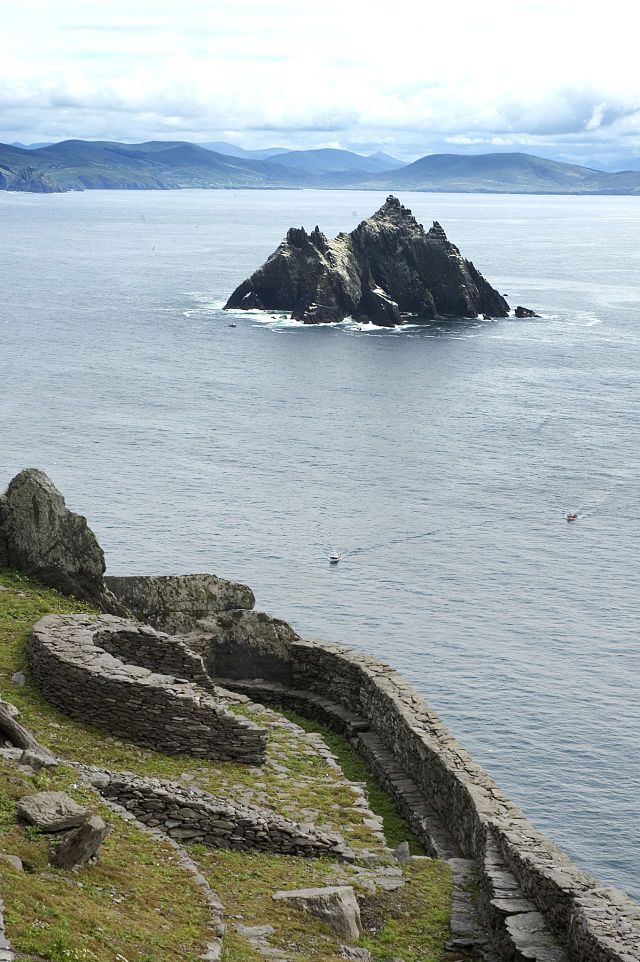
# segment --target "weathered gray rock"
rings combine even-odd
[[[515,309],[515,316],[518,318],[538,318],[541,316],[532,310],[519,305]]]
[[[52,858],[53,864],[61,868],[68,869],[84,864],[95,856],[100,846],[110,831],[110,826],[106,824],[100,816],[92,815],[76,830],[67,834],[61,845],[56,848]]]
[[[234,679],[257,677],[290,683],[292,678],[291,643],[300,638],[287,622],[262,612],[242,610],[235,610],[221,613],[201,623],[201,628],[194,639],[186,639],[189,644],[201,652],[210,675],[222,678]]]
[[[90,812],[84,807],[79,805],[65,793],[55,791],[51,792],[43,792],[21,798],[17,806],[18,815],[44,832],[59,832],[78,827],[86,822],[90,816]]]
[[[367,949],[342,945],[340,948],[340,953],[342,957],[353,962],[372,962],[372,957],[370,953]]]
[[[168,632],[186,632],[195,628],[198,621],[227,610],[253,608],[255,601],[253,593],[249,587],[207,574],[192,574],[176,576],[123,577],[105,577],[105,583],[114,596],[141,621]]]
[[[26,683],[26,675],[22,672],[15,672],[11,677],[11,683],[19,687],[23,687]]]
[[[33,771],[37,772],[46,767],[56,767],[58,763],[56,758],[46,750],[25,749],[19,760],[20,765],[26,766],[30,767]]]
[[[0,700],[0,735],[5,737],[11,745],[23,751],[32,752],[41,757],[46,764],[55,764],[56,760],[52,753],[46,748],[38,743],[32,734],[17,721],[19,713],[15,707],[9,703]]]
[[[226,309],[261,309],[286,311],[308,324],[340,321],[349,315],[384,327],[401,324],[405,315],[425,319],[441,316],[467,317],[482,314],[492,317],[506,317],[509,310],[508,304],[448,239],[437,221],[427,233],[396,197],[389,196],[383,207],[349,234],[342,233],[330,241],[317,227],[310,235],[302,228],[291,228],[282,243],[261,268],[235,290],[226,304]]]
[[[214,938],[207,946],[205,953],[201,956],[202,962],[220,962],[222,957],[223,943],[222,938]]]
[[[313,888],[288,891],[280,891],[274,894],[273,899],[279,901],[289,901],[328,924],[339,934],[350,939],[357,940],[362,932],[362,926],[359,906],[353,888],[349,886],[330,886],[323,888]]]
[[[0,697],[0,707],[8,717],[12,719],[16,719],[20,717],[20,712],[18,708],[14,705],[10,703],[4,701]]]
[[[23,871],[23,864],[20,858],[14,855],[8,854],[9,853],[0,852],[0,860],[10,865],[17,871]]]
[[[405,841],[399,844],[394,850],[394,854],[397,860],[401,863],[406,863],[411,861],[411,855],[409,843]]]
[[[30,468],[22,471],[11,481],[6,492],[0,517],[8,564],[37,577],[46,584],[64,593],[90,602],[105,610],[123,613],[120,607],[106,593],[103,578],[105,567],[104,555],[84,516],[73,513],[67,508],[63,497],[48,477],[40,470]]]

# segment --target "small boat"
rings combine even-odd
[[[342,557],[342,554],[339,552],[332,552],[329,556],[329,562],[333,565],[338,564]]]
[[[567,521],[570,522],[577,520],[579,514],[572,512],[569,513],[567,513],[566,518]]]

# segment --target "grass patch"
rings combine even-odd
[[[245,962],[254,958],[245,940],[232,933],[236,922],[246,925],[272,925],[276,930],[268,943],[294,962],[341,962],[340,946],[346,941],[325,924],[284,901],[273,902],[272,895],[279,890],[351,883],[358,890],[358,874],[347,866],[337,866],[328,859],[310,860],[273,856],[260,853],[211,852],[200,846],[193,846],[192,851],[209,881],[222,877],[227,879],[224,898],[230,932],[229,937],[225,936],[227,962]],[[447,865],[435,859],[403,866],[406,885],[392,893],[369,894],[365,891],[358,892],[365,933],[358,944],[369,949],[376,962],[399,956],[406,962],[442,962],[446,957],[444,944],[449,935],[451,876]]]
[[[345,777],[350,781],[365,784],[371,810],[384,819],[384,833],[389,845],[394,848],[403,841],[408,841],[412,854],[421,855],[425,852],[413,833],[408,823],[398,812],[392,796],[379,785],[358,753],[352,748],[347,739],[316,720],[310,720],[288,709],[280,709],[281,713],[307,731],[311,731],[320,733],[337,760]]]
[[[398,956],[406,962],[438,962],[446,958],[445,941],[451,936],[449,927],[452,884],[450,871],[446,863],[436,860],[430,860],[417,865],[411,864],[404,867],[404,873],[408,884],[402,889],[363,902],[362,915],[365,934],[360,943],[369,950],[376,962]],[[369,932],[370,928],[375,928],[375,933]]]
[[[15,951],[52,962],[69,962],[76,959],[94,962],[152,962],[168,958],[189,962],[197,962],[207,945],[209,914],[204,898],[187,873],[179,867],[174,850],[155,841],[110,813],[89,790],[76,787],[73,772],[63,766],[34,777],[25,776],[0,758],[0,796],[3,800],[0,827],[0,850],[21,858],[26,871],[19,871],[0,859],[0,885],[5,903],[6,931]],[[98,862],[71,873],[48,865],[48,837],[14,819],[17,799],[40,790],[63,790],[111,822],[113,829],[101,847]]]

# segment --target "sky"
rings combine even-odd
[[[439,151],[473,153],[515,149],[580,162],[640,157],[640,81],[633,0],[481,0],[384,0],[204,0],[101,0],[30,0],[29,4],[3,3],[0,39],[0,141],[27,143],[68,139],[228,141],[246,147],[344,147],[365,153],[382,150],[405,161]]]

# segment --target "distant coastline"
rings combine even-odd
[[[286,152],[263,158],[230,155],[192,143],[153,141],[141,144],[74,140],[33,148],[0,144],[0,190],[40,193],[92,190],[257,189],[301,189],[402,190],[439,193],[517,194],[591,196],[640,196],[640,171],[607,172],[521,153],[457,154],[430,154],[406,165],[385,155],[364,156],[348,151],[330,149]]]

